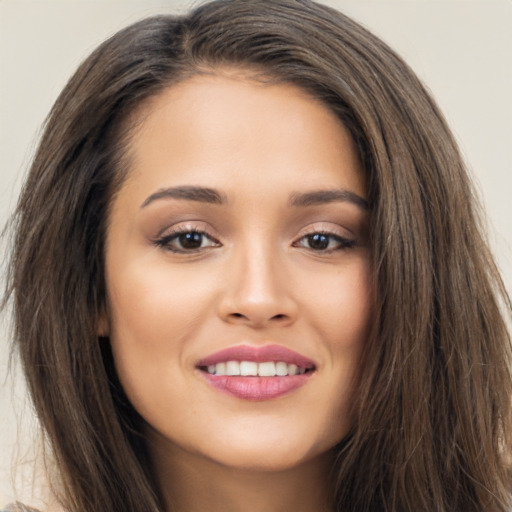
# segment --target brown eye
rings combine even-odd
[[[185,233],[181,234],[177,237],[177,241],[181,247],[181,248],[186,249],[197,249],[201,247],[203,242],[203,234],[196,232]]]
[[[294,246],[300,247],[319,252],[327,252],[342,250],[354,247],[356,243],[355,240],[350,239],[331,233],[326,233],[316,232],[304,236],[295,243]]]
[[[208,248],[220,246],[220,243],[204,232],[192,230],[177,232],[167,235],[156,241],[158,246],[175,253],[197,252]]]
[[[315,234],[306,236],[307,242],[310,248],[316,250],[326,250],[329,246],[330,240],[328,235],[317,233]]]

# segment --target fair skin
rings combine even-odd
[[[109,314],[100,323],[99,334],[110,336],[117,370],[127,396],[146,423],[149,448],[165,499],[180,511],[317,512],[329,510],[327,480],[332,461],[331,449],[346,435],[352,423],[351,408],[358,365],[368,335],[371,313],[371,290],[365,181],[350,135],[330,110],[294,85],[259,83],[243,72],[224,70],[208,75],[197,76],[170,87],[147,104],[131,141],[129,175],[113,202],[105,254]],[[264,359],[267,370],[284,366],[287,375],[228,377],[213,374],[240,348],[254,367]]]

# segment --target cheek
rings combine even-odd
[[[333,433],[345,435],[352,423],[352,413],[356,398],[357,383],[365,349],[372,324],[373,301],[372,284],[368,261],[354,261],[348,268],[341,269],[332,279],[326,280],[323,292],[317,294],[315,322],[324,340],[326,352],[326,370],[332,379],[331,395],[325,404],[325,417],[330,418],[326,423]]]
[[[319,415],[326,418],[324,426],[334,439],[340,440],[348,431],[352,423],[352,408],[354,404],[358,376],[363,354],[372,325],[374,297],[372,292],[373,288],[369,264],[366,258],[351,262],[331,275],[324,275],[317,279],[315,288],[309,291],[308,298],[310,319],[309,323],[322,340],[325,357],[325,366],[323,370],[329,377],[329,382],[325,387],[325,396],[323,401],[317,405],[324,408]]]
[[[215,287],[211,277],[198,275],[192,276],[183,270],[173,272],[165,265],[152,264],[150,265],[126,265],[113,268],[108,277],[109,289],[110,337],[117,370],[122,384],[131,400],[137,402],[137,395],[145,390],[161,388],[163,383],[169,381],[188,364],[185,348],[190,339],[194,339],[195,335],[206,320],[205,316],[211,311]]]
[[[362,350],[370,329],[373,305],[373,297],[369,266],[366,259],[353,261],[347,268],[339,269],[335,275],[325,276],[322,283],[317,282],[316,290],[310,296],[310,301],[314,308],[316,323],[333,352],[345,351],[358,353]]]
[[[174,269],[168,265],[155,263],[146,265],[127,265],[120,271],[113,271],[109,277],[109,294],[112,326],[121,335],[136,339],[141,344],[157,344],[166,338],[167,345],[175,345],[196,324],[212,301],[214,290],[212,275],[207,272],[200,274],[196,270],[193,274],[182,268]],[[172,339],[174,344],[168,343]]]

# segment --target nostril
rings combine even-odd
[[[272,318],[276,320],[286,319],[286,315],[282,314],[278,314],[272,317]]]

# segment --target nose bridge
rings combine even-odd
[[[279,280],[279,276],[276,270],[278,256],[269,243],[263,244],[250,244],[247,250],[241,251],[240,257],[239,292],[241,300],[247,300],[255,304],[262,303],[260,304],[272,303],[278,299],[280,285]]]
[[[286,284],[284,273],[284,267],[277,249],[268,238],[251,238],[234,249],[229,268],[230,276],[227,281],[227,287],[223,301],[223,316],[231,321],[241,321],[255,325],[261,325],[271,321],[290,322],[295,314],[295,306],[290,288]]]

